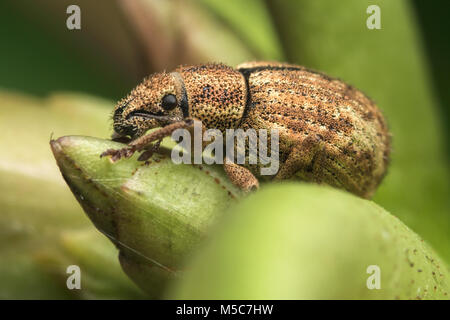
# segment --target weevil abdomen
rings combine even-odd
[[[386,123],[380,111],[373,102],[361,92],[341,81],[299,66],[275,63],[256,62],[241,65],[237,67],[246,78],[249,97],[240,127],[244,129],[248,128],[269,130],[275,128],[279,129],[280,143],[279,149],[280,169],[275,179],[285,179],[297,177],[303,180],[329,184],[352,192],[364,197],[370,197],[373,193],[385,174],[390,150],[390,139]],[[251,168],[252,172],[258,176],[258,170]]]

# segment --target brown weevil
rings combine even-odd
[[[221,64],[208,64],[192,66],[181,66],[171,73],[157,73],[147,78],[116,106],[113,115],[115,138],[128,136],[132,141],[123,149],[105,151],[101,156],[110,155],[113,161],[129,156],[138,151],[147,151],[155,146],[151,143],[159,141],[179,128],[190,128],[195,120],[199,120],[206,129],[214,128],[224,132],[229,128],[279,130],[279,170],[275,175],[267,177],[260,176],[259,165],[238,165],[226,159],[224,163],[225,171],[233,183],[245,190],[249,190],[258,186],[258,178],[275,180],[296,178],[300,180],[326,184],[347,190],[368,199],[373,193],[385,174],[390,150],[390,137],[384,117],[373,101],[358,90],[342,81],[297,65],[273,62],[246,62],[234,68]],[[146,135],[146,131],[153,128],[161,128]]]

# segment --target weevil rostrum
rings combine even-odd
[[[174,72],[153,74],[136,87],[129,95],[118,103],[113,113],[114,131],[113,138],[128,137],[132,140],[124,149],[105,151],[102,156],[110,155],[113,162],[123,157],[129,157],[136,152],[144,151],[143,155],[176,129],[192,127],[194,120],[199,120],[204,128],[214,128],[224,132],[229,128],[279,130],[279,170],[274,176],[264,177],[259,174],[259,165],[238,165],[226,159],[223,167],[233,183],[246,191],[258,187],[258,179],[281,180],[295,178],[300,180],[326,184],[347,190],[362,197],[370,198],[381,181],[387,169],[390,149],[390,137],[384,117],[373,101],[360,91],[342,81],[297,65],[274,62],[246,62],[234,68],[221,64],[208,64],[178,67]],[[146,135],[146,131],[153,128],[161,128]]]

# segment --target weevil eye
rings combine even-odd
[[[167,110],[171,110],[175,108],[177,105],[177,100],[175,95],[171,94],[168,94],[163,97],[161,105],[163,109]]]

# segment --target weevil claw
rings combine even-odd
[[[140,156],[139,156],[137,160],[140,161],[145,161],[149,159],[153,154],[154,151],[152,149],[144,151]]]
[[[145,149],[144,148],[144,152],[138,157],[138,161],[147,161],[153,154],[153,153],[158,151],[159,150],[162,139],[158,140],[156,143]],[[140,151],[139,149],[138,151]]]
[[[104,152],[100,155],[101,158],[105,156],[111,156],[111,161],[114,162],[115,162],[121,159],[122,158],[128,158],[132,156],[136,150],[134,148],[130,147],[124,147],[126,148],[118,149],[109,149]]]
[[[113,155],[114,154],[116,150],[112,149],[107,149],[107,150],[100,154],[100,158],[102,158],[109,155]]]

